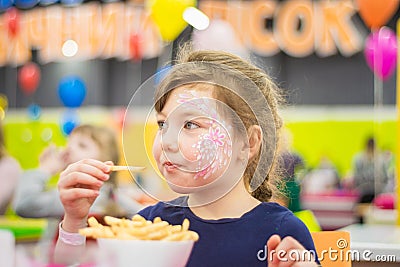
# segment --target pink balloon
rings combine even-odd
[[[397,39],[395,34],[390,28],[386,27],[382,27],[377,31],[371,33],[367,38],[364,52],[367,63],[371,70],[383,80],[388,79],[396,68],[397,54]]]

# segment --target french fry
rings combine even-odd
[[[79,230],[79,234],[93,238],[113,238],[123,240],[154,240],[177,241],[191,240],[196,241],[200,238],[196,232],[189,230],[190,223],[188,219],[184,219],[181,225],[170,225],[168,222],[164,221],[159,217],[155,217],[152,221],[148,221],[140,215],[134,215],[131,220],[127,219],[122,219],[109,216],[104,216],[105,225],[100,224],[94,217],[90,217],[88,220],[89,227],[83,228]]]

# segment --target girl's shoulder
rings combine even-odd
[[[137,213],[142,216],[148,220],[152,220],[156,217],[160,217],[163,220],[167,221],[171,224],[180,224],[185,216],[184,207],[186,207],[186,201],[185,197],[181,197],[167,202],[162,201],[150,206],[146,207]]]
[[[289,228],[294,226],[298,226],[302,227],[302,222],[287,208],[277,203],[273,202],[262,202],[253,212],[252,216],[260,220],[264,221],[268,221],[273,224],[277,224],[279,227],[284,226],[290,225]]]
[[[276,202],[261,202],[258,206],[258,207],[261,212],[271,213],[282,214],[282,215],[293,214],[288,208],[283,206]]]

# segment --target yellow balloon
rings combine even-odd
[[[8,101],[7,97],[3,94],[0,94],[0,108],[4,110],[5,111],[8,107]]]
[[[149,0],[147,3],[150,10],[152,19],[159,29],[161,36],[163,40],[169,42],[175,40],[188,24],[184,21],[183,17],[183,13],[186,8],[196,6],[196,0]]]
[[[4,109],[0,107],[0,120],[4,120],[5,116],[5,110]]]

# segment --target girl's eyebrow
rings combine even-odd
[[[161,116],[166,117],[166,116],[161,110],[160,112],[156,112],[156,116]]]
[[[192,109],[191,111],[187,111],[181,114],[182,117],[207,117],[204,113],[198,111],[194,111]]]

